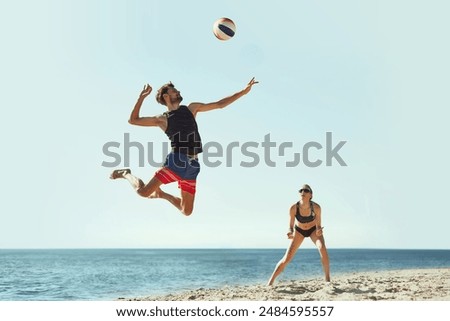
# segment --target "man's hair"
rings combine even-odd
[[[166,104],[163,98],[163,95],[167,93],[169,88],[174,88],[175,86],[170,82],[166,84],[165,84],[157,91],[156,98],[157,102],[163,105],[167,105]]]

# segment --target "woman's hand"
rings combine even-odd
[[[323,227],[317,227],[316,230],[316,235],[319,237],[323,235]]]
[[[291,231],[290,230],[287,234],[287,238],[289,239],[293,239],[293,232]]]

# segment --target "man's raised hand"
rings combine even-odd
[[[146,84],[143,89],[140,95],[140,97],[144,98],[148,96],[152,91],[152,87],[148,84]]]
[[[246,93],[250,92],[251,89],[253,85],[259,83],[259,82],[255,80],[255,77],[253,77],[247,85],[245,89],[244,90],[244,94],[248,94]]]

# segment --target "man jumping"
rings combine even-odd
[[[114,170],[109,178],[113,179],[124,178],[129,181],[140,196],[148,198],[161,198],[168,201],[187,216],[192,215],[196,188],[196,178],[200,170],[200,166],[197,155],[202,152],[202,143],[195,118],[198,112],[203,112],[226,107],[249,92],[254,84],[258,83],[253,77],[244,89],[230,96],[213,103],[192,103],[187,106],[180,104],[183,98],[171,82],[162,86],[158,91],[156,95],[157,102],[167,107],[168,111],[161,115],[150,117],[140,117],[140,109],[144,100],[152,91],[151,85],[145,85],[133,109],[129,120],[130,124],[141,126],[156,126],[162,129],[170,139],[172,150],[167,156],[163,167],[157,171],[152,179],[146,184],[139,178],[131,174],[131,169],[122,169]],[[181,197],[174,196],[161,190],[160,185],[171,183],[177,181],[181,192]]]

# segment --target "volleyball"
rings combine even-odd
[[[213,25],[213,32],[216,37],[220,40],[224,41],[230,39],[235,35],[236,27],[234,23],[231,19],[227,18],[219,18],[221,19],[216,20]]]

